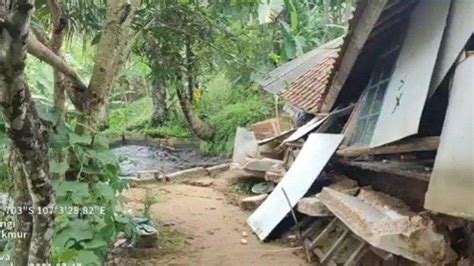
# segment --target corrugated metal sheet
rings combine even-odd
[[[330,75],[333,66],[337,56],[337,51],[333,50],[332,52],[327,54],[327,57],[323,59],[320,63],[316,65],[289,85],[288,89],[281,92],[281,97],[286,100],[291,104],[309,113],[319,113],[321,105],[326,94]]]
[[[420,120],[427,96],[432,75],[441,41],[446,24],[450,4],[450,0],[438,1],[421,0],[411,15],[407,34],[390,81],[386,90],[381,111],[369,146],[374,147],[386,144],[417,133],[418,131]]]
[[[259,82],[263,89],[271,93],[276,94],[280,93],[283,89],[287,88],[290,84],[326,59],[330,55],[334,53],[342,43],[342,37],[341,37],[327,43],[295,59],[284,64],[267,74],[268,78],[260,81]]]
[[[248,219],[247,222],[260,240],[264,240],[307,192],[327,163],[341,142],[344,136],[337,134],[322,134],[316,133],[309,136],[302,149],[288,171],[272,192],[267,198],[252,214]],[[286,193],[292,207],[290,207],[282,188]]]
[[[474,123],[474,109],[472,103],[474,96],[472,84],[474,69],[474,57],[470,57],[458,66],[455,71],[449,102],[441,136],[439,147],[425,200],[425,208],[431,210],[451,215],[470,219],[474,220],[474,184]]]
[[[461,51],[474,31],[474,1],[470,0],[454,0],[451,7],[446,28],[441,45],[440,50],[431,82],[429,96],[432,96],[443,80],[451,67],[452,67],[456,59],[461,53]]]

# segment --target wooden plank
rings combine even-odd
[[[334,218],[318,236],[312,241],[308,243],[307,249],[309,250],[314,249],[319,242],[325,239],[332,230],[336,227],[338,223],[338,219],[336,218]]]
[[[351,232],[349,229],[345,228],[343,233],[331,247],[325,255],[321,258],[320,263],[323,264],[334,255],[334,253],[341,243],[348,237],[350,232]]]
[[[427,182],[430,180],[431,170],[426,170],[423,165],[418,164],[410,162],[387,162],[387,163],[379,161],[353,161],[349,160],[339,159],[337,162],[344,165],[355,167],[365,170],[390,174],[397,175],[409,178],[413,178],[419,180]]]
[[[377,22],[388,0],[369,0],[363,11],[355,27],[346,40],[347,44],[346,48],[343,52],[341,61],[339,68],[334,77],[332,83],[320,112],[328,112],[332,109],[337,97],[349,75],[357,59],[370,35],[373,28]]]
[[[337,151],[336,154],[343,157],[355,157],[363,155],[369,155],[392,154],[405,153],[409,152],[424,151],[433,151],[437,150],[440,141],[440,137],[437,136],[433,137],[425,137],[405,140],[397,143],[371,148],[367,146],[361,147],[348,147]]]
[[[359,244],[355,250],[351,254],[347,260],[344,264],[344,266],[351,266],[356,265],[359,259],[366,253],[368,249],[367,248],[368,244],[364,241],[362,241],[358,240],[360,241]]]

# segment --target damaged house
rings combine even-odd
[[[473,230],[474,206],[470,204],[474,197],[474,112],[473,108],[474,74],[474,0],[358,0],[347,32],[330,72],[323,74],[315,70],[319,64],[313,64],[300,71],[298,77],[287,82],[281,77],[289,74],[277,73],[264,87],[270,88],[276,83],[274,92],[284,96],[290,102],[295,99],[303,99],[307,102],[318,102],[317,106],[302,111],[316,114],[314,119],[281,137],[259,142],[260,148],[272,141],[278,141],[277,148],[285,150],[280,177],[272,180],[278,184],[248,219],[248,224],[262,241],[289,229],[289,224],[296,224],[291,229],[304,249],[308,260],[330,265],[406,265],[417,264],[440,265],[447,264],[472,265],[474,258],[474,234]],[[303,94],[312,90],[315,80],[325,84],[315,93]],[[286,83],[300,86],[282,86]]]

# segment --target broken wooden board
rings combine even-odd
[[[416,179],[427,182],[430,180],[431,168],[427,167],[419,162],[387,161],[362,161],[350,160],[338,159],[337,162],[346,165],[355,167],[366,170],[402,176]]]
[[[350,22],[349,32],[345,38],[344,43],[341,49],[339,62],[335,66],[336,71],[333,78],[329,89],[320,112],[329,112],[333,107],[339,93],[346,82],[358,58],[372,31],[383,11],[386,5],[390,1],[386,0],[376,0],[378,1],[360,1],[354,12],[353,17]],[[363,7],[364,2],[370,7]]]
[[[420,263],[430,265],[440,265],[451,262],[457,257],[454,251],[450,248],[450,244],[445,240],[444,236],[435,231],[433,222],[427,218],[418,215],[412,212],[400,201],[392,197],[378,192],[361,190],[359,196],[355,197],[328,188],[324,188],[320,195],[321,200],[327,208],[357,235],[375,247]]]
[[[323,169],[343,139],[343,135],[337,134],[311,134],[293,164],[274,190],[258,209],[248,218],[247,222],[255,233],[256,233],[260,240],[264,240],[305,194]],[[287,193],[288,201],[283,191]],[[289,205],[288,200],[290,201],[291,207]]]
[[[474,220],[474,205],[470,203],[474,197],[474,123],[474,110],[472,102],[474,98],[473,87],[474,57],[469,57],[456,68],[445,119],[441,135],[441,139],[429,185],[425,198],[425,208],[435,211],[455,216]]]
[[[327,118],[327,116],[323,118],[315,117],[304,125],[298,128],[296,131],[283,141],[283,143],[293,142],[307,135],[312,131],[314,130],[324,122]]]
[[[248,157],[254,158],[258,158],[258,147],[257,140],[254,133],[243,128],[239,127],[236,132],[236,135],[234,143],[233,162],[243,164]]]
[[[420,120],[425,104],[436,59],[445,27],[450,4],[450,0],[444,1],[420,1],[416,6],[410,17],[410,21],[404,43],[403,44],[393,73],[385,94],[381,111],[371,140],[370,147],[380,146],[403,138],[417,133],[418,131]]]
[[[337,151],[336,154],[343,157],[355,157],[363,155],[395,154],[412,152],[421,151],[434,151],[438,148],[439,144],[439,137],[427,137],[411,139],[403,140],[399,142],[371,148],[369,147],[359,147],[361,146],[348,147]]]

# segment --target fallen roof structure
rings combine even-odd
[[[326,93],[326,90],[332,68],[338,53],[339,48],[342,43],[342,38],[337,38],[295,59],[284,64],[267,74],[268,78],[259,82],[263,89],[273,94],[278,95],[295,107],[309,113],[318,113]]]
[[[280,66],[267,74],[268,78],[260,81],[259,82],[263,89],[276,95],[286,88],[289,84],[297,79],[313,68],[316,67],[330,55],[337,51],[342,42],[342,38],[338,38],[310,51],[299,57]]]
[[[411,262],[434,265],[450,263],[468,258],[474,263],[474,251],[454,243],[459,240],[474,247],[474,233],[469,229],[474,219],[474,208],[468,203],[474,193],[474,146],[472,94],[473,90],[472,75],[474,71],[474,1],[460,0],[435,1],[425,0],[359,0],[341,49],[330,75],[313,70],[287,84],[309,84],[313,81],[329,80],[318,108],[310,110],[317,116],[285,138],[277,138],[273,147],[285,149],[284,165],[290,168],[273,193],[249,218],[249,223],[260,239],[265,239],[294,206],[303,218],[295,228],[309,220],[320,230],[315,234],[308,231],[301,232],[300,243],[305,242],[307,257],[314,253],[320,263],[339,262],[343,263],[364,261],[371,266],[369,253],[375,253],[382,264],[392,258],[404,263]],[[309,145],[315,145],[313,135],[322,133],[344,136],[336,153],[329,149],[308,153]],[[357,182],[357,188],[369,186],[374,191],[364,188],[344,193],[328,189],[331,183],[326,182],[329,173],[344,175]],[[302,91],[295,94],[309,102],[320,102],[319,95],[306,94]],[[285,200],[281,187],[299,192],[291,195],[290,206]],[[349,254],[343,254],[345,242],[352,242]],[[328,233],[339,229],[337,238],[332,240]],[[379,199],[392,199],[387,202]]]

